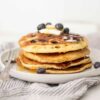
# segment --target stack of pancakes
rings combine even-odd
[[[41,68],[45,69],[46,74],[47,73],[53,74],[68,74],[80,72],[85,70],[89,68],[91,68],[92,64],[91,60],[89,56],[90,52],[88,48],[88,44],[86,38],[79,35],[73,34],[56,35],[52,34],[36,33],[32,33],[27,35],[26,35],[22,37],[19,41],[20,48],[21,48],[18,56],[17,61],[16,59],[18,66],[19,66],[23,67],[29,70],[34,70],[34,72],[36,72]]]

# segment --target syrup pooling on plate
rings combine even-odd
[[[18,59],[17,57],[16,61],[18,65],[17,68],[18,71],[26,72],[31,73],[36,73],[36,70],[30,70],[21,65],[21,63]]]

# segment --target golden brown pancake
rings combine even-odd
[[[79,35],[72,34],[68,34],[65,36],[59,35],[49,34],[37,33],[35,34],[29,34],[25,36],[24,36],[19,40],[19,44],[22,49],[27,52],[38,53],[57,53],[66,52],[73,51],[81,49],[86,48],[88,44],[87,41],[88,40],[83,37]],[[69,42],[69,39],[70,41],[72,37],[74,37],[72,41]]]
[[[50,74],[67,74],[78,73],[83,71],[92,67],[92,63],[91,62],[89,63],[80,65],[72,67],[67,68],[69,69],[59,70],[51,69],[47,69],[46,72]]]
[[[83,64],[76,66],[70,67],[66,69],[61,69],[63,70],[59,69],[46,69],[46,73],[53,74],[67,74],[78,73],[83,71],[87,69],[92,67],[92,63],[91,62],[89,63]],[[17,59],[18,69],[20,71],[25,71],[33,73],[36,73],[37,70],[35,69],[29,69],[22,65],[20,61],[20,60]]]
[[[78,65],[85,64],[91,62],[91,59],[88,57],[84,57],[73,61],[60,63],[54,64],[56,63],[42,63],[32,60],[29,59],[22,55],[20,55],[17,60],[19,60],[23,66],[30,69],[34,69],[43,68],[47,69],[51,68],[56,69],[66,69],[66,68]]]
[[[75,60],[83,57],[87,55],[89,55],[90,52],[88,48],[83,48],[85,49],[74,51],[73,51],[65,53],[49,53],[47,54],[43,53],[45,54],[39,53],[31,53],[24,51],[19,52],[21,53],[26,57],[33,60],[44,63],[62,63],[62,62]]]

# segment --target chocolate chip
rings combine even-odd
[[[36,42],[36,40],[32,40],[29,42],[34,43]]]
[[[59,43],[56,41],[51,41],[51,43],[55,44]]]

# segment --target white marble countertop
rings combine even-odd
[[[79,99],[82,100],[99,100],[100,98],[100,85],[96,86],[95,86],[89,89],[85,95],[81,98]],[[18,39],[21,35],[17,35],[13,34],[14,35],[8,34],[10,35],[7,34],[3,35],[5,34],[0,34],[0,43],[7,41],[17,41]],[[33,97],[31,99],[22,97],[18,98],[13,98],[9,97],[5,99],[0,99],[1,100],[40,100]],[[100,46],[98,45],[97,45],[98,42],[99,45],[99,40],[96,39],[98,38],[95,38],[93,42],[95,41],[96,45],[98,46],[96,46],[98,48],[100,48]],[[45,99],[43,99],[41,97],[41,100],[43,100]],[[91,44],[92,44],[92,43],[91,42]],[[94,46],[95,47],[95,44]]]

